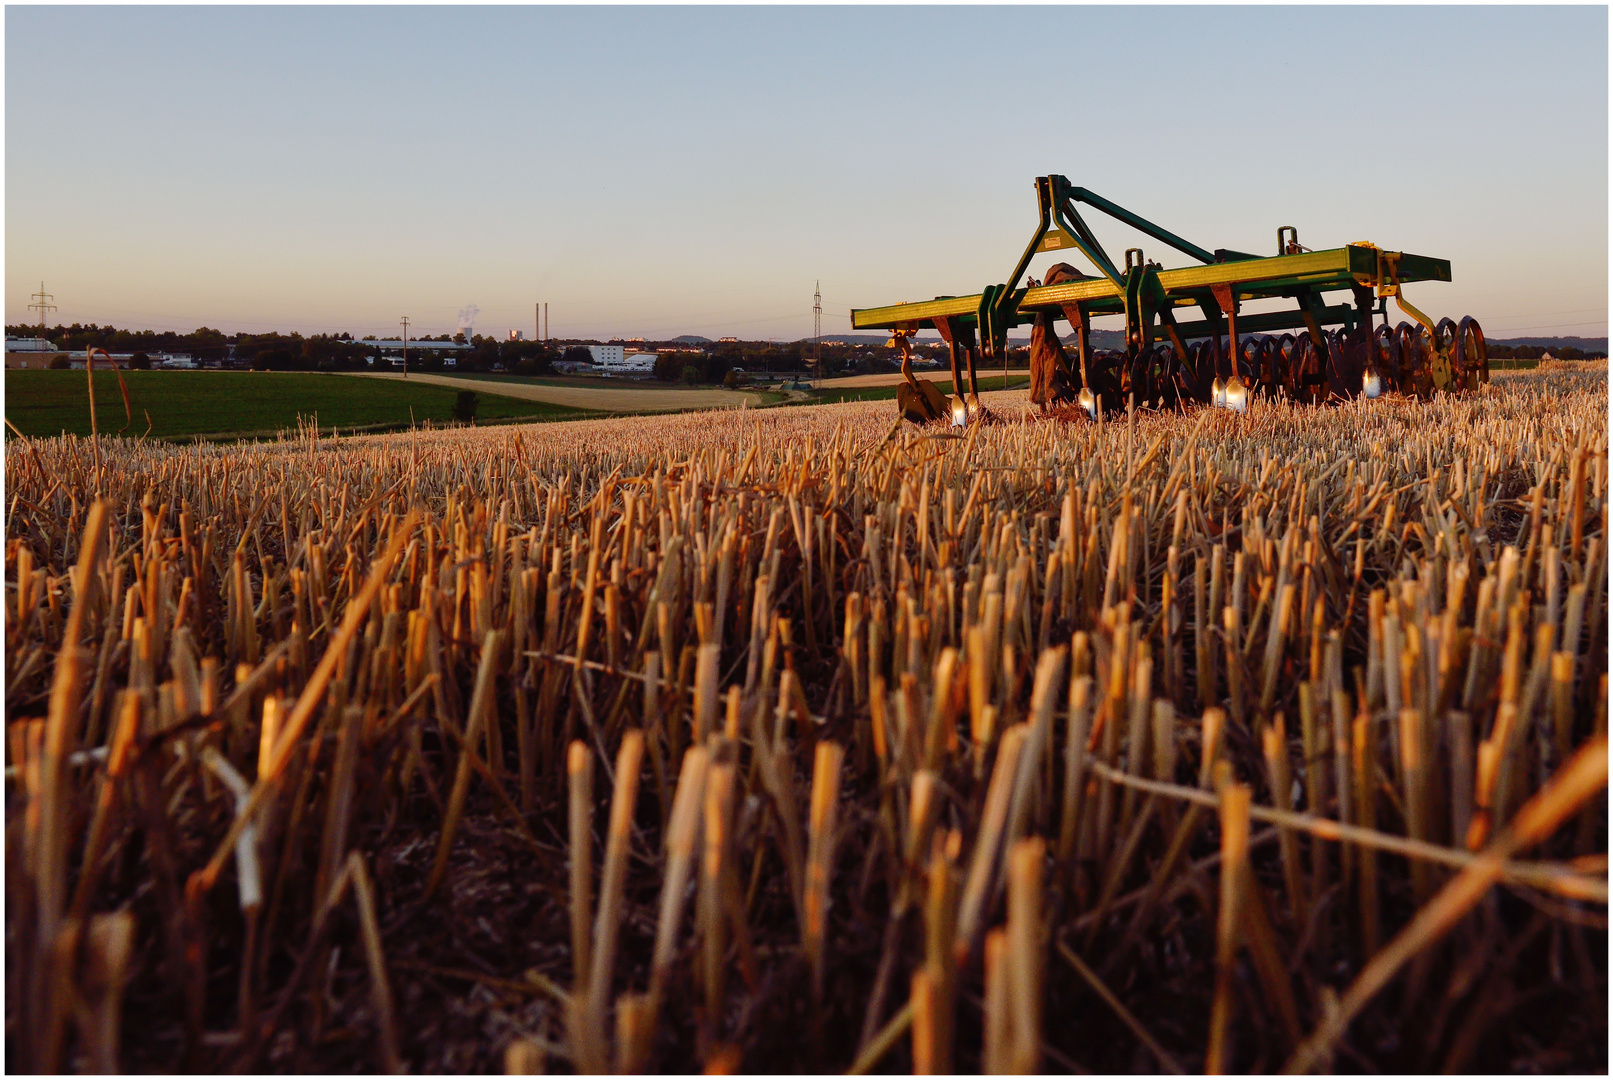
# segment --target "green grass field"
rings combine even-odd
[[[150,414],[150,437],[163,439],[200,437],[212,439],[266,436],[295,427],[299,416],[317,419],[321,429],[388,430],[428,420],[437,423],[449,422],[458,392],[448,387],[322,374],[220,371],[125,371],[134,417],[125,434],[145,435]],[[67,432],[87,436],[91,431],[86,378],[84,371],[6,371],[4,378],[6,418],[26,435],[45,437]],[[513,420],[547,421],[584,418],[594,413],[574,408],[481,393],[477,415],[478,422]],[[108,435],[125,426],[126,416],[116,377],[108,370],[96,370],[94,384],[99,431]]]
[[[543,386],[573,388],[598,388],[614,390],[635,389],[662,391],[695,391],[721,389],[721,383],[703,383],[694,385],[656,380],[646,380],[604,376],[568,375],[523,376],[506,373],[489,373],[446,370],[429,374],[468,381],[495,382],[529,386]],[[740,387],[747,392],[756,392],[749,387]]]
[[[824,403],[863,401],[892,400],[896,398],[899,385],[847,387],[836,389],[832,380],[827,380],[814,392],[817,402]],[[1028,376],[1010,375],[1005,382],[1003,375],[978,377],[978,387],[981,392],[1020,388],[1029,385]],[[942,393],[950,396],[953,392],[953,381],[935,379],[936,386]],[[919,378],[930,378],[927,374],[916,373]]]

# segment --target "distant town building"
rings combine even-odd
[[[449,352],[469,350],[474,347],[470,344],[448,341],[439,341],[410,339],[407,344],[410,352]],[[365,339],[359,344],[385,352],[402,352],[404,347],[404,339]]]
[[[718,340],[719,343],[737,343],[737,337],[730,336],[728,337],[720,337]]]
[[[524,331],[513,329],[509,331],[508,341],[520,341],[524,340]]]
[[[657,354],[652,352],[629,351],[619,344],[593,345],[588,346],[594,362],[592,369],[594,373],[608,375],[647,375],[653,373]]]
[[[614,366],[606,365],[606,374],[619,374],[644,375],[653,374],[659,354],[652,352],[626,352],[619,364]]]
[[[59,352],[53,343],[43,338],[5,338],[5,369],[42,369],[47,367],[54,354]]]

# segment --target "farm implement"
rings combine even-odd
[[[1006,283],[987,286],[977,294],[851,310],[852,329],[889,329],[906,379],[899,396],[904,415],[920,423],[946,417],[962,425],[980,414],[976,368],[1006,357],[1009,331],[1030,323],[1032,400],[1043,407],[1079,404],[1091,416],[1135,402],[1167,408],[1190,401],[1243,410],[1254,394],[1315,404],[1393,391],[1425,398],[1436,392],[1475,389],[1490,378],[1484,334],[1473,318],[1433,320],[1409,302],[1402,290],[1407,283],[1451,280],[1450,261],[1384,249],[1366,241],[1320,251],[1302,247],[1292,225],[1277,229],[1277,255],[1263,256],[1226,249],[1206,250],[1056,174],[1035,179],[1040,221]],[[1106,214],[1198,263],[1169,270],[1130,247],[1117,267],[1080,214],[1080,205]],[[954,395],[949,403],[933,385],[913,378],[909,337],[934,327],[949,346]],[[1035,254],[1078,251],[1099,273],[1083,274],[1067,263],[1055,263],[1042,281],[1022,280]],[[1115,314],[1125,317],[1123,350],[1097,350],[1092,345],[1091,319]],[[1054,327],[1062,317],[1075,333],[1075,357],[1068,355]],[[1246,302],[1291,301],[1287,310],[1241,311]],[[1389,326],[1388,300],[1413,321]]]

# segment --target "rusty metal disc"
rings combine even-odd
[[[1292,390],[1296,399],[1302,403],[1319,404],[1326,392],[1325,356],[1307,334],[1297,340],[1291,365]]]
[[[1457,328],[1456,323],[1447,317],[1437,323],[1431,342],[1430,368],[1435,388],[1441,391],[1452,391],[1460,388],[1459,373],[1453,361],[1453,346]]]
[[[1290,397],[1289,384],[1289,373],[1290,359],[1294,346],[1294,337],[1286,333],[1273,339],[1270,347],[1271,365],[1270,392],[1274,400]]]
[[[1377,355],[1378,370],[1385,390],[1397,392],[1401,391],[1401,365],[1398,338],[1394,329],[1385,324],[1377,329],[1374,336]]]
[[[1373,346],[1369,332],[1362,327],[1347,332],[1341,331],[1335,336],[1331,356],[1330,389],[1344,398],[1354,398],[1362,393],[1364,377],[1367,371]]]
[[[1430,399],[1435,389],[1432,369],[1433,349],[1426,332],[1422,326],[1403,323],[1397,328],[1403,367],[1403,392],[1425,400]]]
[[[1244,381],[1251,391],[1264,391],[1267,385],[1267,373],[1271,363],[1270,358],[1271,339],[1266,335],[1254,336],[1243,344],[1244,367],[1240,372]]]
[[[1480,325],[1470,316],[1462,318],[1457,331],[1462,346],[1455,354],[1460,357],[1465,377],[1464,385],[1469,389],[1475,390],[1490,381],[1490,374],[1486,339]]]
[[[1176,362],[1174,348],[1168,343],[1160,343],[1152,349],[1150,362],[1152,385],[1150,398],[1161,408],[1169,407],[1174,401],[1175,397],[1172,370]]]
[[[1111,350],[1099,350],[1093,353],[1092,362],[1093,390],[1100,400],[1105,413],[1124,408],[1126,387],[1129,383],[1129,374],[1126,369],[1126,353]]]
[[[1215,376],[1215,365],[1216,351],[1209,338],[1199,342],[1194,351],[1194,369],[1192,381],[1193,399],[1202,404],[1208,404],[1211,399],[1211,384]]]

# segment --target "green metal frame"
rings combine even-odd
[[[1162,328],[1180,352],[1186,340],[1224,334],[1305,329],[1320,346],[1323,326],[1369,326],[1373,316],[1386,314],[1385,302],[1390,295],[1421,323],[1428,321],[1399,296],[1399,286],[1408,282],[1452,280],[1449,260],[1381,250],[1370,243],[1266,257],[1223,249],[1210,252],[1087,190],[1071,186],[1063,175],[1036,177],[1040,222],[1006,283],[988,286],[976,294],[851,310],[852,329],[915,330],[934,326],[949,341],[978,329],[980,351],[990,360],[1003,356],[1009,329],[1033,321],[1038,313],[1063,314],[1079,332],[1083,364],[1089,353],[1085,323],[1093,316],[1125,315],[1128,356],[1149,348]],[[1128,250],[1124,268],[1117,268],[1076,209],[1082,202],[1195,259],[1200,265],[1168,270],[1143,259],[1140,249]],[[1099,272],[1099,276],[1031,288],[1018,285],[1035,253],[1079,249]],[[1296,310],[1237,316],[1241,301],[1292,298]],[[1355,304],[1326,304],[1324,293],[1350,290]],[[1199,322],[1177,323],[1176,310],[1197,307],[1204,316]],[[976,350],[971,339],[966,346],[972,360]],[[954,343],[954,369],[959,345]]]

